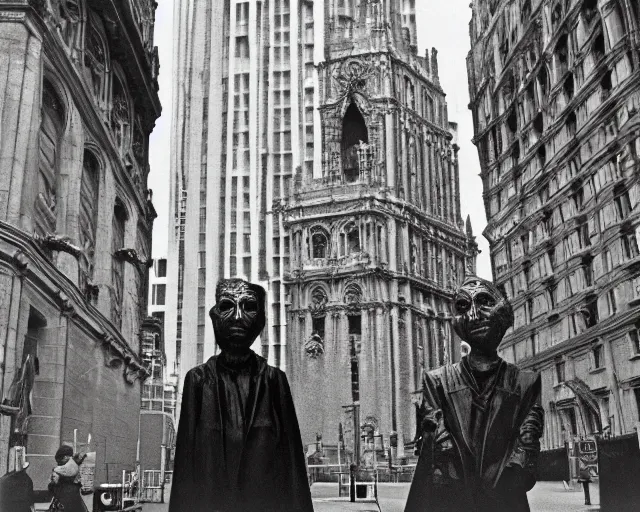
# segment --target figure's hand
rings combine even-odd
[[[429,413],[424,417],[422,422],[421,427],[422,432],[430,433],[434,433],[438,428],[440,422],[437,415],[439,412],[441,417],[441,413],[438,409],[438,411],[434,411]]]
[[[496,489],[502,494],[519,494],[528,492],[535,484],[535,476],[530,472],[518,465],[512,465],[505,468],[499,481]]]

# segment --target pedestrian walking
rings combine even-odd
[[[79,465],[85,457],[79,456],[74,457],[73,448],[66,445],[62,445],[55,454],[55,458],[58,465],[53,469],[51,478],[48,488],[54,496],[47,512],[88,512],[80,492],[81,488],[81,484],[79,472]]]
[[[582,483],[585,499],[585,505],[591,505],[590,496],[590,490],[589,486],[592,481],[591,475],[588,466],[580,460],[580,465],[578,482]]]

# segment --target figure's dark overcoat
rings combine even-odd
[[[462,362],[426,372],[423,384],[423,410],[442,410],[445,429],[450,433],[453,446],[451,451],[452,471],[445,467],[434,476],[434,460],[439,456],[425,444],[420,455],[405,512],[494,512],[503,511],[518,512],[529,511],[526,493],[535,485],[535,467],[507,467],[521,436],[530,431],[530,424],[540,424],[542,411],[539,404],[541,387],[540,376],[533,372],[520,370],[514,365],[501,361],[492,394],[487,403],[485,422],[476,439],[473,438],[472,407],[479,394],[474,378]]]
[[[188,372],[185,379],[180,417],[177,435],[175,460],[169,512],[302,512],[313,511],[306,469],[304,452],[290,388],[285,373],[269,365],[262,357],[255,355],[256,367],[247,403],[247,419],[244,446],[237,475],[231,473],[225,463],[225,424],[223,413],[225,405],[219,388],[221,381],[217,373],[217,355]]]

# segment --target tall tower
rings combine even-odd
[[[476,247],[460,219],[457,148],[447,117],[445,98],[438,81],[436,51],[425,57],[417,56],[414,0],[398,1],[312,0],[184,0],[176,3],[176,38],[172,168],[172,202],[168,272],[166,339],[169,367],[175,357],[181,375],[216,352],[215,342],[207,314],[214,301],[215,284],[220,277],[243,276],[268,289],[268,322],[254,349],[290,374],[306,442],[317,432],[336,433],[344,405],[360,402],[364,418],[376,419],[382,432],[398,431],[402,440],[414,437],[411,392],[417,390],[421,371],[457,357],[459,348],[453,340],[450,306],[453,288],[467,267],[474,267]],[[307,342],[325,350],[318,357]]]
[[[313,45],[318,82],[299,79],[304,106],[300,123],[304,131],[303,155],[288,196],[273,211],[274,218],[281,211],[290,241],[291,270],[284,275],[287,294],[286,360],[304,442],[309,444],[319,432],[330,445],[337,439],[340,422],[344,424],[346,440],[359,439],[363,425],[384,435],[397,432],[399,458],[415,433],[415,409],[410,398],[420,387],[422,372],[459,358],[461,349],[451,326],[453,289],[467,271],[474,271],[477,247],[460,216],[458,163],[455,127],[448,122],[445,95],[439,84],[436,49],[422,58],[416,51],[415,0],[358,1],[333,0],[312,4],[317,43]],[[311,19],[301,12],[301,24]]]

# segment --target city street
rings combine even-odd
[[[590,507],[584,505],[584,498],[581,487],[576,486],[575,490],[565,490],[562,482],[539,482],[529,494],[529,500],[532,512],[583,512],[600,510],[596,504]],[[349,511],[372,512],[378,512],[377,504],[373,503],[351,503],[343,498],[337,499],[337,484],[316,483],[312,487],[312,494],[314,501],[314,508],[316,512],[345,512]],[[380,484],[379,489],[380,511],[385,512],[402,512],[409,490],[409,484]],[[142,512],[167,512],[168,504],[146,504]],[[591,489],[592,503],[597,504],[599,500],[598,486],[592,484]]]

